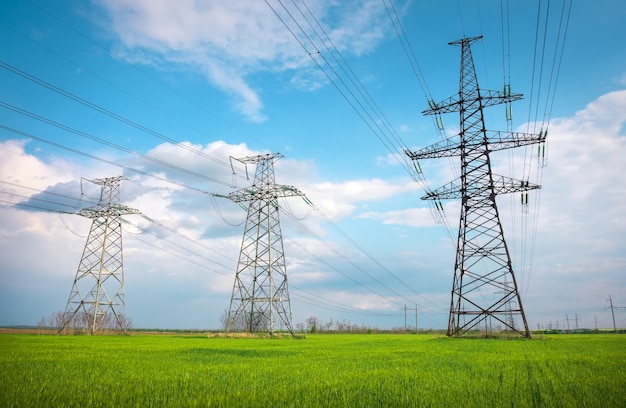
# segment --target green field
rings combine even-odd
[[[0,406],[83,407],[156,407],[160,406],[253,407],[267,406],[286,407],[492,407],[496,406],[551,407],[626,407],[626,337],[622,335],[545,335],[532,340],[447,338],[434,335],[367,334],[361,335],[308,335],[303,339],[209,338],[205,335],[49,336],[26,334],[0,334]]]

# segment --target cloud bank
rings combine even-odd
[[[259,91],[251,83],[250,78],[258,73],[279,73],[287,71],[292,73],[292,84],[299,87],[319,88],[321,79],[308,54],[288,31],[276,14],[286,15],[280,2],[249,0],[228,1],[210,0],[183,0],[174,2],[166,0],[98,0],[109,19],[109,28],[119,42],[116,52],[118,56],[132,62],[185,71],[190,69],[203,74],[212,85],[229,95],[234,109],[251,121],[261,122],[266,119],[263,110],[264,105]],[[307,7],[317,19],[337,49],[348,54],[359,55],[369,52],[376,48],[388,30],[384,5],[376,0],[338,2],[323,0],[309,3]],[[305,21],[296,9],[289,9],[301,22]],[[307,35],[316,34],[304,25]],[[309,12],[301,5],[303,14]]]

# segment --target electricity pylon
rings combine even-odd
[[[525,337],[531,336],[519,293],[508,248],[506,244],[496,202],[496,195],[515,192],[522,192],[522,203],[527,202],[527,191],[541,187],[528,182],[492,174],[490,152],[543,142],[546,136],[543,132],[538,135],[512,132],[487,131],[484,123],[483,108],[522,99],[522,94],[511,94],[507,86],[503,92],[479,89],[470,44],[483,36],[454,41],[448,44],[461,47],[461,64],[459,90],[458,94],[439,103],[429,101],[430,109],[421,112],[426,115],[439,115],[443,113],[460,112],[460,140],[451,138],[414,152],[406,151],[407,155],[414,160],[457,156],[461,158],[461,178],[429,193],[421,199],[434,200],[460,198],[462,200],[447,336],[462,335],[488,318],[496,319],[508,330],[514,331]],[[523,328],[515,323],[521,318]]]
[[[226,325],[226,331],[242,330],[249,332],[268,332],[272,335],[275,327],[285,328],[293,335],[293,327],[281,229],[279,217],[278,198],[305,196],[293,186],[279,185],[275,184],[274,160],[283,157],[280,153],[276,153],[236,159],[244,164],[257,163],[253,185],[229,194],[225,197],[237,203],[248,203],[247,216]]]
[[[97,205],[80,210],[77,214],[93,220],[63,317],[63,322],[59,334],[68,328],[79,330],[86,330],[91,334],[97,333],[102,325],[114,323],[105,320],[113,318],[116,327],[125,333],[127,324],[125,315],[123,255],[122,250],[122,229],[120,216],[130,214],[140,214],[139,211],[120,204],[120,182],[126,179],[120,176],[110,178],[87,180],[102,187]]]

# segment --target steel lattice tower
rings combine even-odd
[[[120,204],[120,184],[125,178],[120,176],[110,178],[87,180],[102,187],[98,203],[94,206],[80,210],[78,214],[93,220],[63,317],[63,324],[59,333],[66,329],[85,330],[92,334],[97,333],[104,320],[113,318],[116,327],[125,333],[127,323],[124,314],[125,303],[124,298],[124,281],[121,215],[140,214],[139,211]]]
[[[546,135],[493,131],[486,130],[482,108],[522,99],[522,94],[511,94],[507,86],[503,92],[479,89],[470,44],[483,37],[461,39],[448,44],[461,47],[461,62],[459,90],[457,95],[438,103],[429,100],[430,109],[423,111],[426,116],[452,112],[460,112],[460,140],[452,138],[414,152],[406,152],[412,160],[457,156],[461,158],[461,178],[429,193],[421,199],[436,200],[458,198],[462,200],[447,336],[461,335],[480,324],[488,318],[493,318],[507,329],[527,337],[531,336],[528,326],[513,269],[510,254],[506,244],[496,204],[496,195],[522,191],[522,201],[528,190],[541,188],[540,186],[492,173],[489,152],[543,142]]]
[[[249,203],[238,264],[236,272],[226,326],[226,331],[243,330],[249,332],[268,332],[272,335],[275,327],[286,328],[293,335],[293,327],[281,229],[279,217],[278,198],[304,196],[296,187],[275,184],[274,160],[283,157],[280,153],[236,159],[243,163],[256,163],[256,170],[252,186],[228,194],[227,198],[238,203]]]

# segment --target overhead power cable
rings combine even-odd
[[[9,127],[0,124],[0,128],[16,134],[17,135],[31,139],[37,140],[55,147],[63,149],[79,155],[111,165],[119,168],[125,170],[146,176],[164,182],[182,187],[187,189],[205,194],[209,194],[206,190],[200,189],[169,179],[137,169],[122,165],[122,164],[115,162],[63,145],[38,136]],[[0,100],[0,105],[4,104]]]
[[[291,0],[291,7],[287,6],[286,1],[278,0],[274,7],[269,0],[264,0],[285,27],[331,83],[388,151],[393,158],[402,166],[412,179],[419,183],[426,192],[430,191],[419,165],[415,166],[404,152],[408,150],[407,145],[402,139],[352,69],[322,25],[309,8],[305,1],[301,1],[302,6],[297,5],[295,0]],[[445,226],[448,237],[454,241],[447,217],[440,203],[435,202],[429,204],[437,222],[441,222]],[[441,118],[439,128],[443,131]]]
[[[177,141],[158,132],[137,123],[121,115],[115,113],[101,106],[80,97],[70,92],[60,88],[22,70],[4,61],[0,60],[0,67],[63,96],[110,117],[141,131],[165,141],[194,154],[212,161],[226,167],[231,168],[230,163],[214,157],[181,142]]]
[[[163,110],[146,100],[130,92],[129,89],[118,85],[108,80],[83,66],[76,63],[55,51],[33,38],[21,33],[1,22],[0,24],[15,34],[19,36],[24,40],[31,42],[44,49],[58,58],[73,66],[82,73],[86,73],[122,93],[134,99],[156,111],[160,115],[168,117],[182,125],[187,127],[197,133],[202,135],[201,131],[173,116],[168,112]]]
[[[440,306],[425,297],[401,279],[376,259],[342,229],[315,205],[309,200],[308,204],[312,207],[314,211],[318,214],[338,232],[360,252],[376,265],[404,287],[418,297],[438,308],[440,308]]]
[[[74,214],[79,208],[67,203],[62,203],[41,198],[27,196],[13,192],[0,191],[0,194],[4,194],[12,197],[16,197],[22,199],[30,201],[31,200],[41,203],[50,204],[60,207],[68,207],[74,211],[67,211],[42,207],[18,202],[13,204],[18,205],[23,205],[27,207],[40,208],[52,212],[61,212],[67,214]],[[3,202],[8,202],[7,200]]]
[[[192,249],[192,246],[197,246],[201,248],[218,254],[226,259],[231,260],[223,254],[205,245],[163,225],[144,215],[145,219],[174,234],[178,238],[182,238],[192,245],[181,245],[170,239],[166,239],[160,236],[159,239],[167,242],[167,246],[159,246],[135,235],[134,238],[143,243],[159,250],[163,251],[216,274],[228,277],[233,276],[229,273],[213,269],[208,267],[206,263],[199,262],[177,252],[173,252],[170,248],[173,246],[202,260],[214,263],[224,269],[230,269],[230,267],[218,262],[214,259]],[[387,313],[382,313],[360,309],[344,303],[332,300],[318,294],[313,294],[308,291],[290,283],[290,288],[303,293],[304,302],[328,309],[346,313],[367,315],[374,316],[391,316]],[[123,221],[138,228],[143,231],[153,232],[141,228],[131,222],[123,219]],[[303,302],[303,299],[298,300]]]
[[[77,210],[81,208],[81,203],[86,202],[81,199],[78,200],[74,197],[50,191],[46,191],[16,183],[5,180],[0,180],[0,183],[11,186],[35,192],[53,196],[70,200],[76,200],[80,203],[73,206],[68,204],[64,204],[58,203],[60,205],[71,207],[77,209]],[[93,205],[98,204],[94,200],[93,202],[85,201]],[[12,194],[14,193],[4,191],[0,191],[0,193]],[[32,198],[27,196],[21,196],[24,198]]]
[[[406,146],[391,124],[347,62],[326,31],[304,1],[301,1],[302,7],[291,0],[292,7],[285,5],[286,1],[278,0],[279,6],[273,6],[269,0],[265,0],[265,2],[298,43],[347,102],[398,163],[414,178],[413,168],[403,154],[403,150]]]
[[[546,140],[539,148],[534,159],[534,149],[527,149],[524,159],[524,180],[529,180],[534,169],[534,183],[542,185],[543,169],[547,164],[547,147],[550,139],[548,135],[550,123],[567,36],[570,18],[573,4],[573,0],[562,0],[560,11],[557,18],[551,10],[550,3],[539,0],[537,7],[537,11],[532,66],[531,91],[528,113],[527,127],[533,126],[534,132],[539,128],[539,132],[543,133]],[[541,189],[534,196],[533,208],[536,215],[531,221],[531,226],[527,219],[523,218],[522,269],[529,271],[522,279],[527,283],[522,286],[527,290],[533,265],[539,217],[538,210],[541,200]],[[545,70],[550,65],[549,79],[545,80]],[[556,33],[549,31],[556,26]],[[530,243],[526,242],[530,233]]]
[[[153,76],[138,66],[123,59],[120,59],[119,61],[139,73],[143,76],[153,81],[188,103],[240,133],[240,134],[244,134],[244,132],[231,123],[225,120],[198,103],[192,100],[188,97],[166,83]],[[31,0],[29,2],[35,7],[59,23],[102,50],[109,54],[113,53],[113,50],[98,42],[75,27],[45,8]]]
[[[307,227],[298,219],[293,217],[291,213],[280,207],[281,211],[292,219],[299,227],[317,240],[335,254],[378,285],[387,291],[409,303],[414,303],[414,300],[409,299],[403,294],[392,288],[354,262],[351,259],[340,252],[331,244],[323,240],[316,234]],[[360,252],[376,265],[380,270],[385,272],[391,276],[403,286],[410,291],[436,307],[441,308],[436,304],[414,290],[366,251],[359,245],[321,211],[311,203],[307,203],[327,222],[333,226],[352,245]],[[304,248],[299,248],[314,256],[320,261],[350,280],[376,295],[386,299],[392,303],[402,306],[400,302],[380,293],[352,276],[345,273],[343,270],[336,268],[308,251]]]
[[[0,106],[15,112],[63,130],[80,136],[117,149],[141,158],[184,173],[203,179],[226,186],[231,186],[229,183],[207,176],[159,159],[146,155],[124,147],[109,141],[75,129],[28,111],[22,109],[2,101],[0,101]]]
[[[406,57],[425,97],[427,103],[430,105],[434,104],[434,99],[427,84],[401,20],[398,15],[392,0],[382,0]],[[451,242],[455,244],[455,238],[443,206],[440,201],[429,201],[429,205],[431,213],[435,221],[443,225]],[[416,180],[425,192],[432,195],[432,191],[418,162],[414,161]],[[440,113],[432,116],[433,124],[438,133],[439,137],[443,140],[447,139],[443,119]],[[452,163],[452,159],[449,159],[452,171],[458,178],[458,170]],[[407,146],[402,149],[408,151]]]

